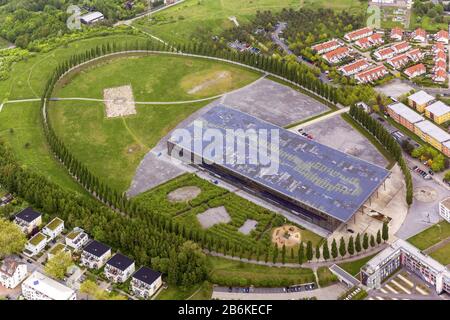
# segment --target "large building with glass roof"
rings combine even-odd
[[[378,189],[389,175],[388,170],[304,137],[237,110],[221,105],[215,107],[184,128],[183,134],[178,130],[168,141],[168,154],[207,170],[227,181],[250,190],[257,195],[282,207],[302,219],[330,231],[349,221],[352,217]],[[229,144],[225,139],[218,152],[209,152],[207,139],[208,129],[214,129],[215,134],[224,137],[231,132],[242,131],[235,136],[247,137],[244,142],[246,153],[245,163],[237,161],[238,155],[234,147],[237,143]],[[259,162],[253,163],[249,155],[254,148],[274,156],[269,164],[263,165]],[[258,145],[254,134],[267,131],[268,145]],[[269,168],[277,167],[277,172],[270,172]],[[272,141],[278,134],[279,138]]]

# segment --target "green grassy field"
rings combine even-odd
[[[441,241],[445,239],[450,236],[450,223],[443,221],[428,228],[412,237],[407,240],[409,242],[420,250],[424,250]]]
[[[56,131],[76,157],[86,164],[89,169],[100,178],[107,179],[110,186],[122,192],[127,190],[137,167],[144,156],[156,143],[180,122],[210,101],[178,105],[137,105],[137,115],[117,118],[105,118],[105,105],[101,102],[71,101],[59,101],[50,103],[49,114]],[[70,76],[70,82],[56,86],[53,97],[82,97],[103,99],[103,89],[126,85],[131,85],[135,101],[186,101],[218,95],[241,87],[256,80],[260,74],[227,64],[221,64],[207,60],[159,55],[137,57],[123,57],[105,61]]]
[[[432,257],[444,265],[449,265],[450,263],[450,243],[443,246],[437,250],[431,253],[430,256]]]
[[[362,266],[364,265],[376,255],[377,254],[374,254],[358,260],[344,263],[338,264],[339,268],[340,267],[352,275],[355,276],[359,273]]]
[[[434,23],[431,18],[427,16],[419,17],[414,13],[412,13],[411,17],[410,28],[413,29],[420,27],[430,32],[436,32],[442,29],[447,31],[448,25],[448,24],[444,22],[445,23]],[[448,18],[444,17],[447,21],[448,23]]]

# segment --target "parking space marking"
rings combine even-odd
[[[392,293],[397,294],[398,294],[398,292],[392,288],[389,284],[386,284],[385,287],[386,288],[392,292]]]
[[[384,300],[382,297],[376,296],[376,299],[380,300]]]
[[[411,294],[411,291],[407,289],[400,284],[396,281],[393,279],[391,282],[397,286],[399,288],[405,292],[405,293],[410,294]]]
[[[412,288],[413,286],[414,288],[414,284],[406,278],[400,274],[399,273],[398,278],[399,278],[408,285]]]
[[[384,288],[380,288],[380,291],[383,293],[387,294],[388,293]]]
[[[416,292],[417,290],[420,294],[425,295],[429,295],[428,292],[427,292],[419,287],[417,285],[415,289],[416,289]]]

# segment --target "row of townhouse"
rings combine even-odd
[[[420,76],[426,73],[426,70],[427,72],[425,65],[422,63],[418,63],[420,64],[417,64],[407,68],[403,71],[408,78],[411,79],[416,78],[414,77]]]
[[[351,49],[345,46],[343,46],[337,48],[322,55],[322,58],[330,64],[335,64],[339,63],[349,56],[350,56],[351,53]]]
[[[321,43],[315,45],[311,47],[313,51],[314,51],[318,54],[322,55],[323,54],[334,50],[342,46],[341,42],[339,40],[335,39],[331,39],[331,40]]]
[[[93,240],[85,246],[81,255],[81,264],[91,269],[101,269],[104,265],[104,274],[106,278],[115,283],[124,283],[131,277],[130,285],[131,287],[131,291],[136,295],[143,298],[149,298],[161,287],[162,283],[161,273],[155,271],[147,267],[142,267],[137,271],[135,273],[135,262],[131,259],[117,252],[113,257],[112,255],[110,247],[95,240]]]
[[[390,33],[390,39],[394,41],[399,41],[403,40],[404,32],[404,30],[403,29],[399,27],[396,27],[392,29]]]
[[[388,74],[389,74],[388,70],[387,69],[384,65],[379,65],[366,70],[356,74],[355,79],[360,83],[368,83],[376,81],[382,78]]]
[[[383,48],[375,52],[374,55],[377,60],[382,61],[392,58],[396,55],[403,53],[411,49],[411,45],[407,42],[406,41],[402,41],[402,42],[397,43],[385,48]]]
[[[433,46],[432,51],[434,55],[434,59],[435,63],[432,71],[433,71],[432,79],[436,82],[441,83],[445,82],[447,79],[447,54],[445,50],[445,46],[441,43],[438,43]]]
[[[376,46],[382,45],[384,42],[382,35],[378,33],[375,33],[371,35],[360,39],[355,42],[355,45],[364,50],[369,49]]]
[[[424,53],[419,49],[418,48],[407,51],[406,53],[399,54],[387,60],[387,63],[393,67],[395,69],[401,69],[411,62],[419,62],[424,57]]]
[[[420,28],[415,29],[411,34],[411,40],[417,42],[425,43],[427,40],[427,33],[424,29]],[[448,44],[449,42],[449,35],[448,31],[444,30],[440,30],[432,36],[435,42],[439,42],[444,44]]]
[[[353,42],[363,38],[371,36],[374,33],[372,28],[368,27],[364,27],[364,28],[359,29],[348,33],[344,35],[344,38],[346,41]]]
[[[404,240],[398,239],[388,247],[375,256],[362,267],[360,271],[360,279],[363,285],[373,289],[379,289],[385,280],[400,268],[404,268],[413,273],[435,289],[436,293],[441,294],[445,292],[450,294],[450,271],[443,265],[422,252],[411,244]]]
[[[351,76],[366,69],[370,66],[370,64],[367,60],[363,58],[350,63],[343,66],[339,68],[339,70],[343,75],[347,76]]]

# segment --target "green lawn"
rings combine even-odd
[[[192,113],[207,104],[210,101],[178,105],[136,105],[137,115],[115,118],[105,118],[105,105],[100,102],[72,101],[59,101],[50,103],[49,114],[56,131],[76,157],[81,161],[97,176],[108,180],[109,186],[122,192],[128,189],[137,167],[146,153],[163,137],[180,122]],[[247,85],[260,77],[258,73],[227,64],[223,64],[207,60],[161,55],[148,55],[139,57],[122,57],[104,61],[98,65],[90,67],[71,76],[70,81],[55,88],[53,97],[83,97],[103,99],[103,89],[127,85],[131,85],[135,101],[186,101],[218,95]]]
[[[444,16],[444,21],[447,20],[447,23],[437,23],[433,22],[431,18],[427,16],[418,17],[415,13],[412,13],[411,17],[410,28],[413,29],[420,27],[430,32],[436,32],[442,29],[447,31],[448,25],[448,18]]]
[[[367,7],[367,2],[358,0],[332,0],[334,1],[326,0],[302,0],[304,7],[321,8],[327,8],[335,10],[344,10],[354,12],[365,12]]]
[[[6,40],[0,37],[0,49],[6,48],[10,46],[11,44]]]
[[[328,267],[319,267],[317,270],[318,280],[319,278],[319,284],[321,287],[325,287],[330,285],[333,283],[338,281],[337,277],[332,273],[331,272]]]
[[[355,261],[343,263],[338,264],[339,268],[340,267],[352,275],[355,276],[359,273],[362,266],[363,266],[377,254],[374,254]]]
[[[210,281],[215,284],[226,286],[248,286],[252,285],[262,287],[279,287],[305,283],[315,282],[315,278],[312,270],[304,268],[290,268],[284,267],[278,268],[240,262],[213,257],[209,257],[213,267],[210,276]]]
[[[438,261],[444,265],[449,265],[450,263],[450,243],[447,244],[435,251],[430,254],[430,256]]]
[[[445,239],[450,236],[450,223],[446,222],[447,221],[443,221],[434,225],[415,235],[407,240],[409,242],[420,250],[424,250],[441,241]]]

